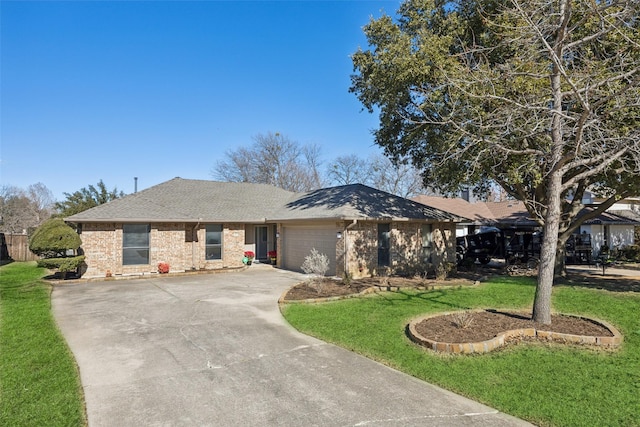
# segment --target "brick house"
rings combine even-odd
[[[330,259],[329,274],[341,277],[347,272],[355,278],[373,275],[382,267],[394,269],[417,264],[426,264],[433,270],[455,261],[455,229],[458,218],[454,215],[359,184],[327,188],[305,193],[295,193],[262,184],[219,182],[176,178],[66,218],[67,222],[76,223],[82,240],[81,250],[86,257],[85,277],[103,277],[109,272],[115,276],[156,274],[159,262],[169,263],[171,272],[238,268],[243,266],[244,251],[254,251],[257,260],[268,261],[268,252],[277,251],[277,267],[298,271],[313,247]]]

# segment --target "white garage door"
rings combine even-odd
[[[333,276],[336,274],[336,229],[333,227],[319,226],[315,227],[307,226],[284,226],[283,231],[282,242],[281,242],[283,254],[282,262],[285,269],[296,271],[301,271],[301,267],[306,256],[308,256],[313,247],[319,252],[325,254],[329,259],[329,269],[326,275]]]

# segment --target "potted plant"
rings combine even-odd
[[[270,260],[271,264],[275,265],[277,260],[277,253],[274,249],[273,251],[269,251],[267,255]]]
[[[253,260],[255,257],[255,256],[254,252],[250,251],[245,251],[244,254],[243,260],[242,260],[245,265],[251,265]]]

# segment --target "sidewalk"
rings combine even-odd
[[[623,277],[627,279],[632,278],[637,278],[640,282],[640,270],[626,269],[614,266],[605,268],[604,274],[601,266],[596,267],[595,265],[570,265],[566,267],[568,273],[577,273],[582,274],[595,275],[608,278]]]

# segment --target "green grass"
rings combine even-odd
[[[553,309],[558,312],[584,315],[608,321],[617,327],[624,336],[624,344],[617,352],[539,343],[514,345],[485,355],[440,355],[411,343],[405,335],[405,329],[410,319],[423,314],[475,308],[531,309],[536,284],[529,278],[499,278],[474,288],[462,288],[416,292],[384,293],[366,297],[319,304],[290,304],[283,308],[284,317],[300,331],[354,351],[410,374],[539,425],[564,426],[640,426],[640,293],[618,293],[574,287],[555,287],[553,295]]]
[[[51,286],[41,280],[46,270],[36,267],[34,263],[13,263],[0,268],[0,426],[85,426],[86,422],[82,390],[75,361],[52,316],[50,298]]]

